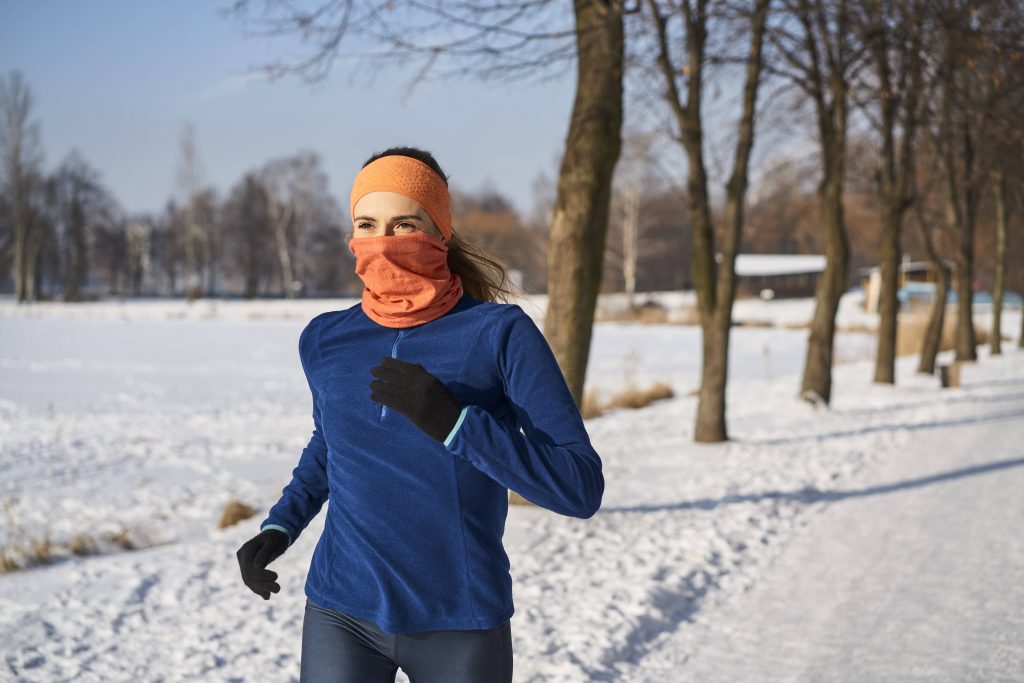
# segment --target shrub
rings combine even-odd
[[[256,510],[250,506],[237,500],[232,500],[228,502],[223,511],[219,525],[221,529],[234,525],[257,514]]]

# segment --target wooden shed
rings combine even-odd
[[[812,297],[818,280],[826,265],[826,257],[821,255],[761,254],[738,254],[736,258],[737,298],[746,297],[759,297],[764,299],[785,298]]]

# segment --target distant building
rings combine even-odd
[[[929,303],[934,295],[935,284],[938,279],[930,261],[913,261],[905,254],[898,273],[898,295],[902,308],[911,308]],[[864,293],[864,307],[866,312],[877,313],[880,295],[881,277],[879,265],[857,269],[857,275]],[[955,273],[955,262],[946,259],[945,264]]]
[[[737,254],[735,264],[737,280],[737,298],[746,297],[758,297],[764,299],[806,297],[813,296],[817,282],[826,265],[826,257],[821,255],[757,254]]]

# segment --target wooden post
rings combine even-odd
[[[940,372],[940,382],[942,388],[950,388],[960,386],[960,370],[961,364],[958,360],[951,363],[941,364],[939,368]]]

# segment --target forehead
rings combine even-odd
[[[394,192],[380,191],[366,194],[355,204],[354,211],[355,215],[368,215],[383,218],[387,218],[393,215],[416,214],[426,218],[426,213],[420,204],[410,197]]]

